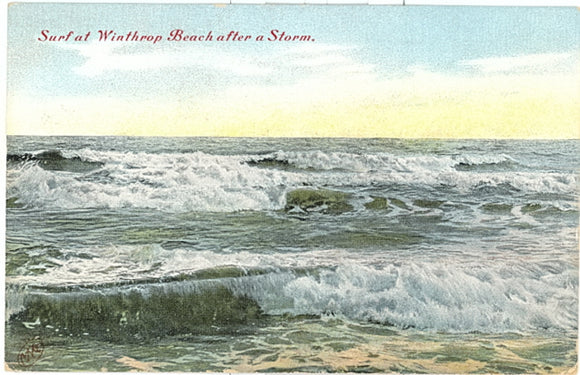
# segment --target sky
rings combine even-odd
[[[8,10],[7,134],[32,135],[243,136],[312,137],[471,138],[579,138],[580,134],[580,11],[576,8],[378,6],[233,5],[45,3],[13,3]],[[176,28],[189,36],[206,36],[211,31],[213,40],[173,41],[167,39]],[[128,32],[146,37],[144,41],[99,40],[100,31],[124,37]],[[272,29],[303,40],[273,40]],[[248,40],[221,41],[217,39],[234,31]],[[67,40],[51,41],[48,36],[64,39],[71,32]]]

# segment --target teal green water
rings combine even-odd
[[[487,141],[300,139],[139,138],[124,137],[8,137],[6,237],[6,361],[11,368],[24,369],[17,356],[27,341],[37,336],[45,347],[41,358],[27,369],[42,371],[221,371],[476,373],[561,373],[575,364],[578,315],[577,173],[579,162],[578,141]]]

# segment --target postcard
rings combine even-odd
[[[5,369],[12,371],[196,372],[405,373],[572,373],[576,372],[578,328],[578,172],[580,164],[579,12],[577,8],[455,7],[41,3],[22,2],[8,6],[5,303]]]

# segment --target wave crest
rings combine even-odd
[[[200,288],[225,288],[238,297],[251,298],[266,315],[333,315],[353,320],[375,322],[405,328],[451,332],[528,332],[540,329],[573,331],[577,328],[578,288],[577,270],[569,264],[559,261],[544,261],[532,263],[517,258],[486,262],[485,266],[476,263],[432,262],[418,260],[372,259],[343,251],[316,251],[294,254],[261,255],[244,252],[233,254],[156,249],[144,251],[150,255],[143,257],[143,249],[128,247],[126,254],[112,259],[108,256],[84,260],[73,259],[43,275],[31,277],[16,277],[8,280],[7,301],[19,304],[7,307],[11,314],[26,310],[30,300],[68,298],[81,301],[96,294],[112,296],[129,293],[138,293],[144,298],[153,295],[187,295]],[[20,285],[28,285],[27,298],[16,298],[22,293]],[[123,283],[130,273],[131,283]]]
[[[347,192],[371,186],[406,186],[414,190],[418,187],[430,190],[442,186],[454,189],[459,193],[474,191],[481,192],[482,188],[493,191],[508,185],[515,191],[538,193],[574,193],[577,187],[576,176],[571,174],[506,170],[498,165],[517,163],[508,156],[397,156],[386,154],[363,155],[331,152],[278,152],[266,155],[215,155],[198,152],[183,154],[165,154],[110,152],[82,150],[61,156],[67,164],[81,165],[82,172],[55,168],[44,168],[36,162],[9,168],[7,182],[7,198],[17,201],[18,206],[33,207],[91,208],[95,207],[116,208],[128,207],[157,209],[172,212],[199,211],[230,212],[242,210],[277,210],[285,207],[286,192],[305,186],[324,188],[332,187]],[[472,166],[486,166],[479,169]]]

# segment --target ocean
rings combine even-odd
[[[578,328],[578,172],[580,164],[580,141],[221,138],[95,137],[8,136],[7,140],[6,235],[6,302],[5,359],[9,368],[40,371],[125,371],[268,372],[559,373],[576,365]]]

